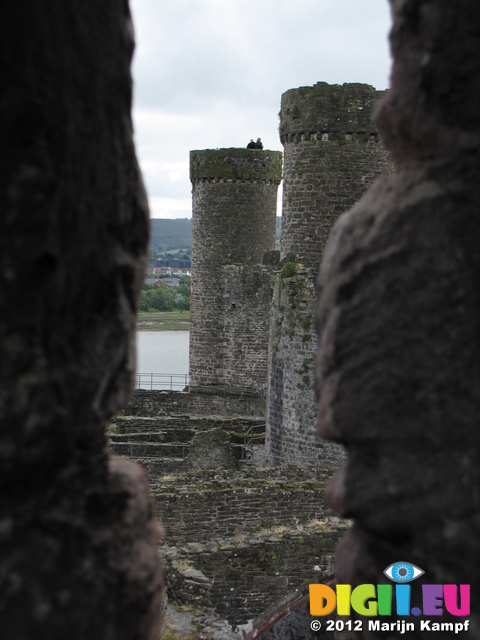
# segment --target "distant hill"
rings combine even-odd
[[[153,218],[151,221],[151,240],[150,253],[152,254],[157,252],[161,253],[166,251],[191,248],[192,234],[192,220],[187,218],[175,219],[163,219]]]
[[[150,254],[159,253],[181,249],[187,249],[191,248],[192,236],[192,220],[187,218],[175,219],[163,219],[153,218],[151,221],[151,241]],[[277,217],[276,225],[277,247],[279,249],[279,244],[281,229],[281,217]]]

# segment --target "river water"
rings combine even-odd
[[[138,331],[137,336],[137,388],[150,389],[171,389],[182,390],[188,382],[189,360],[189,331]]]

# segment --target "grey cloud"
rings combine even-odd
[[[237,0],[229,3],[206,0],[159,2],[152,0],[134,0],[132,4],[137,25],[138,53],[134,63],[135,76],[143,80],[136,83],[136,102],[141,105],[163,105],[165,109],[188,110],[194,106],[205,109],[220,97],[247,106],[254,101],[259,105],[269,103],[287,89],[304,84],[312,84],[320,80],[331,82],[361,81],[368,76],[372,78],[371,83],[385,86],[385,59],[388,55],[385,38],[375,34],[385,20],[385,0],[371,0],[367,3],[356,0],[303,0],[272,2],[268,0]],[[142,36],[149,41],[142,53]]]
[[[140,160],[146,168],[145,175],[149,193],[152,197],[190,199],[190,186],[187,170],[175,182],[165,165],[169,163],[188,163],[190,149],[246,145],[251,137],[261,136],[267,148],[279,149],[278,116],[281,94],[289,89],[325,81],[330,83],[365,82],[379,89],[387,87],[390,62],[386,36],[390,23],[387,0],[221,0],[131,0],[137,43],[133,66],[136,144]],[[164,168],[152,170],[155,161]]]

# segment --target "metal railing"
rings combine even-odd
[[[189,374],[174,374],[152,373],[137,373],[135,389],[152,390],[184,390],[189,384]]]
[[[265,434],[258,433],[254,430],[259,426],[253,424],[249,426],[244,435],[244,439],[243,443],[241,447],[241,461],[246,462],[252,458],[254,454],[256,444],[265,444]]]
[[[253,430],[253,424],[247,430],[244,435],[244,440],[243,445],[241,449],[241,458],[242,462],[245,462],[251,458],[253,454],[253,445],[254,441]]]

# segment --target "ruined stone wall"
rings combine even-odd
[[[190,337],[190,382],[192,389],[220,386],[255,392],[266,387],[268,322],[272,282],[267,267],[261,267],[264,253],[275,248],[277,188],[281,178],[281,153],[241,149],[220,149],[190,152],[190,175],[193,187],[192,239],[192,291]]]
[[[155,510],[164,527],[164,536],[160,554],[165,563],[168,595],[175,601],[197,606],[209,606],[232,624],[245,623],[272,603],[308,580],[316,582],[323,570],[332,568],[334,545],[349,524],[336,516],[325,504],[323,497],[325,485],[335,469],[328,465],[306,468],[301,466],[257,467],[238,459],[238,446],[245,444],[246,436],[256,435],[262,443],[265,418],[240,416],[184,415],[163,415],[162,392],[140,392],[150,394],[160,403],[153,416],[126,415],[116,416],[109,424],[110,450],[134,458],[145,470],[156,506]],[[208,398],[208,394],[176,394],[184,396]],[[231,454],[237,453],[235,462]]]
[[[282,97],[280,135],[284,148],[284,179],[281,254],[281,266],[274,291],[269,343],[269,367],[267,412],[267,459],[274,464],[295,460],[311,463],[333,458],[342,459],[343,453],[341,448],[319,440],[315,433],[315,406],[313,390],[313,377],[316,343],[313,325],[315,301],[315,279],[320,265],[323,248],[330,230],[337,217],[355,203],[377,176],[392,172],[392,164],[371,118],[372,105],[383,94],[366,85],[357,84],[331,85],[320,83],[312,86],[287,91]]]

